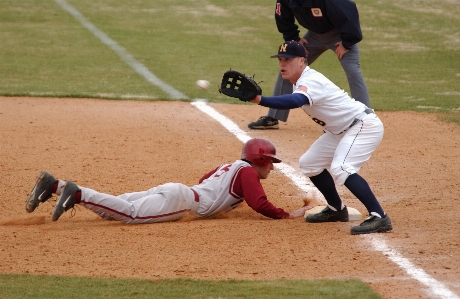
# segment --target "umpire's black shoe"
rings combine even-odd
[[[52,219],[53,221],[57,221],[62,214],[69,209],[74,207],[76,199],[76,192],[80,190],[78,186],[72,182],[71,181],[67,181],[63,189],[60,197],[58,201],[57,202],[52,214]]]
[[[30,192],[26,201],[26,211],[29,213],[33,212],[37,208],[39,204],[44,202],[48,200],[48,199],[52,197],[52,188],[54,184],[57,180],[49,173],[45,171],[41,171],[38,177],[34,186]]]
[[[387,215],[383,218],[378,217],[374,215],[371,215],[363,222],[358,226],[352,227],[350,231],[352,235],[374,233],[391,231],[392,229],[392,224],[389,216]]]
[[[260,130],[267,129],[279,129],[279,124],[278,120],[269,116],[261,116],[257,121],[249,123],[248,126],[251,129],[256,129]]]
[[[349,220],[348,210],[346,206],[340,211],[335,211],[331,209],[328,206],[320,212],[315,214],[311,214],[309,215],[305,218],[306,222],[314,223],[329,222],[338,222],[336,221],[344,222],[348,222]]]

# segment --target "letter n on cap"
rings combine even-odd
[[[286,52],[287,46],[287,44],[283,43],[280,47],[279,52]]]

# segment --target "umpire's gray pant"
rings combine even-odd
[[[370,107],[370,101],[367,87],[362,74],[359,60],[360,56],[358,44],[355,44],[343,57],[343,58],[339,60],[346,75],[350,89],[351,95],[354,99],[363,103],[368,107]],[[328,49],[335,51],[335,43],[341,41],[340,35],[337,29],[326,33],[319,34],[309,31],[308,30],[304,37],[309,43],[305,46],[309,53],[307,58],[309,66],[323,53]],[[291,93],[293,92],[293,85],[287,80],[283,80],[279,72],[278,75],[273,92],[273,96]],[[290,111],[288,110],[282,110],[270,108],[267,116],[286,122]]]

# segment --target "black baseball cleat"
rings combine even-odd
[[[358,226],[352,227],[350,231],[352,235],[375,233],[377,233],[391,231],[392,229],[392,224],[389,216],[387,215],[383,218],[373,215],[371,215],[363,222]]]
[[[60,197],[58,201],[57,202],[52,214],[52,219],[53,221],[57,221],[62,214],[69,209],[74,207],[76,199],[76,192],[80,190],[78,186],[72,182],[68,180],[65,184]]]
[[[52,197],[52,188],[54,184],[57,180],[49,173],[45,171],[41,171],[34,186],[28,196],[26,203],[26,211],[29,213],[33,212],[37,208],[39,204],[44,202],[48,200],[48,199]]]
[[[348,210],[346,206],[340,211],[335,211],[331,209],[328,206],[320,212],[315,214],[311,214],[309,215],[305,218],[306,222],[314,223],[329,222],[336,222],[338,221],[343,222],[347,222],[349,221],[349,217]]]
[[[248,126],[251,129],[261,130],[266,129],[279,129],[279,124],[278,120],[269,116],[261,116],[257,121],[249,123]]]

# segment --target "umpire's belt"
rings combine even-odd
[[[192,191],[194,195],[194,198],[195,202],[199,202],[199,195],[194,189],[190,188]]]

